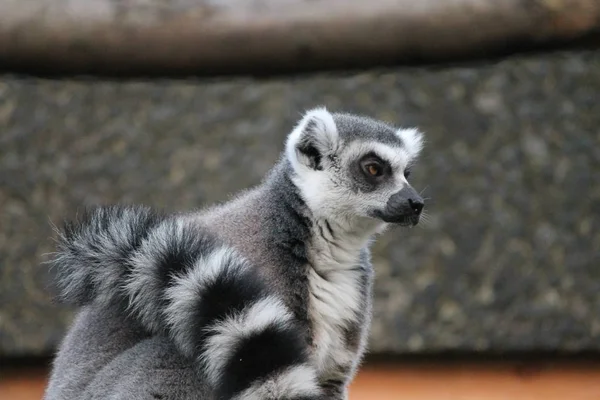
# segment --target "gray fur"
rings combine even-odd
[[[193,364],[180,355],[169,340],[161,336],[149,336],[147,332],[121,313],[115,308],[111,308],[99,303],[93,303],[82,308],[63,342],[56,358],[45,395],[45,399],[84,399],[95,400],[118,399],[144,400],[150,399],[176,400],[209,398],[209,388],[198,378]]]
[[[140,398],[189,399],[295,399],[347,399],[347,388],[359,366],[365,350],[370,325],[373,272],[369,249],[374,236],[387,226],[372,213],[383,208],[392,193],[408,186],[402,171],[414,162],[422,142],[417,131],[399,130],[381,122],[347,114],[331,114],[322,108],[309,111],[290,135],[283,156],[261,184],[226,203],[196,212],[173,215],[157,215],[142,207],[98,208],[64,230],[60,237],[59,250],[52,261],[64,299],[84,306],[58,353],[45,399],[135,399]],[[356,161],[368,152],[375,152],[391,166],[389,180],[365,191],[357,183]],[[252,356],[256,352],[271,358],[272,368],[253,379]],[[230,291],[229,297],[215,300],[213,287]],[[272,336],[258,348],[255,340],[268,334]]]
[[[341,137],[348,142],[356,140],[365,141],[376,141],[391,146],[401,148],[404,141],[395,134],[396,129],[388,124],[378,120],[362,116],[358,116],[346,113],[333,113],[332,115]]]

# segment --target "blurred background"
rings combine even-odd
[[[284,139],[304,110],[318,105],[379,118],[400,126],[419,126],[428,142],[412,181],[427,199],[428,221],[411,230],[390,230],[373,248],[376,272],[374,316],[368,356],[350,392],[350,400],[416,399],[459,400],[600,399],[600,83],[600,2],[593,0],[344,0],[40,0],[34,1],[0,0],[0,400],[41,399],[51,359],[74,314],[53,302],[48,287],[49,273],[42,264],[45,253],[53,251],[51,222],[58,224],[88,205],[131,201],[179,211],[227,199],[232,193],[257,183],[277,159]]]

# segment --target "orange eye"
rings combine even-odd
[[[379,176],[381,171],[378,165],[374,164],[370,164],[367,166],[367,170],[371,176]]]

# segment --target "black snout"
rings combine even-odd
[[[398,223],[404,225],[416,225],[424,207],[424,202],[421,196],[411,187],[407,186],[398,192],[392,195],[389,199],[384,210],[375,214],[384,221],[390,223]]]
[[[420,215],[424,206],[424,204],[423,200],[419,195],[418,198],[410,198],[409,197],[408,202],[410,206],[415,213],[415,214]]]

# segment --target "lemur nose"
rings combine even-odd
[[[409,198],[408,201],[411,208],[415,213],[415,214],[420,215],[424,207],[424,203],[422,199],[418,198],[417,199],[413,199]]]

